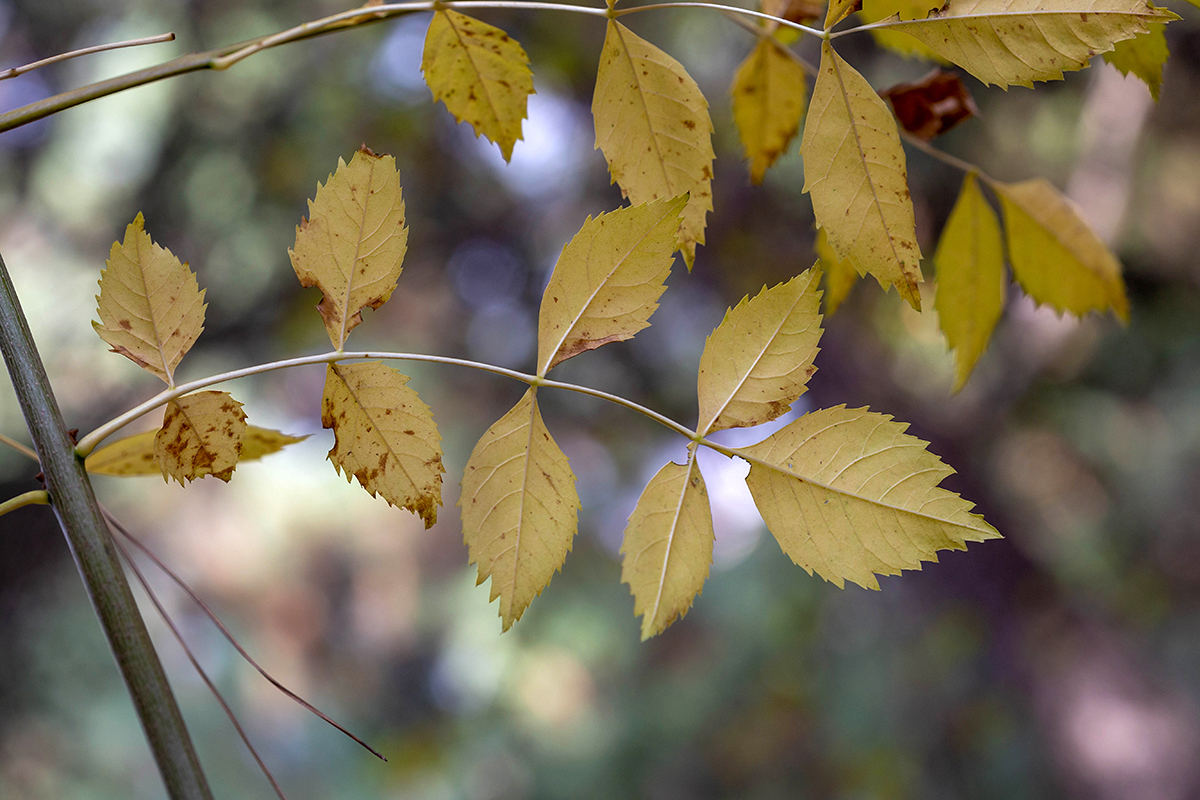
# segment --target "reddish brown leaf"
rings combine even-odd
[[[918,82],[898,84],[882,92],[882,96],[890,102],[897,118],[904,129],[924,141],[928,141],[948,131],[960,123],[978,114],[978,110],[970,94],[956,73],[936,68]]]

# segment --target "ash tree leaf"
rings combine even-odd
[[[963,68],[985,84],[1031,86],[1034,81],[1061,79],[1064,71],[1083,69],[1093,55],[1110,50],[1115,43],[1145,32],[1150,24],[1166,22],[1179,17],[1169,11],[1151,6],[1146,0],[949,0],[943,8],[922,20],[904,21],[898,18],[880,23],[878,29],[899,32],[913,36],[943,58]]]
[[[588,218],[560,255],[544,293],[539,313],[538,374],[542,376],[556,365],[580,353],[616,341],[626,340],[649,325],[648,319],[656,310],[670,270],[682,213],[688,199],[685,195],[671,199],[662,199]]]
[[[789,281],[762,291],[752,299],[747,297],[731,310],[708,338],[701,357],[698,378],[699,416],[698,432],[702,435],[729,428],[754,426],[782,416],[806,389],[807,382],[816,369],[813,365],[822,331],[820,310],[820,268],[814,267]]]
[[[862,0],[829,0],[827,12],[824,26],[825,30],[829,30],[851,13],[862,7]]]
[[[120,439],[94,451],[85,458],[85,469],[92,474],[125,477],[157,474],[161,472],[154,455],[154,442],[158,431],[148,431]],[[288,445],[303,441],[307,436],[292,436],[276,430],[247,425],[242,437],[238,463],[259,459],[279,451]]]
[[[860,274],[873,274],[885,289],[891,284],[915,309],[920,310],[920,296],[916,285],[921,279],[919,246],[916,239],[914,212],[907,184],[906,160],[893,115],[868,82],[833,50],[828,41],[822,42],[822,58],[801,145],[806,180],[803,190],[811,194],[816,222],[825,232],[838,258],[848,258]]]
[[[834,314],[847,297],[857,282],[860,276],[848,259],[840,259],[829,244],[827,234],[823,229],[818,229],[815,250],[820,268],[825,280],[824,300],[826,316]]]
[[[959,391],[965,384],[979,358],[986,348],[1003,308],[1006,287],[1003,258],[1003,248],[999,220],[980,189],[975,173],[967,173],[958,199],[942,233],[934,258],[937,280],[935,304],[940,326],[955,354],[956,368],[954,391]]]
[[[807,90],[805,73],[798,61],[771,37],[763,36],[736,72],[731,91],[734,117],[750,168],[751,182],[761,184],[766,171],[785,152],[797,132],[805,110]]]
[[[408,230],[405,224],[405,208],[394,157],[376,155],[364,146],[346,164],[340,157],[337,170],[318,189],[314,200],[309,201],[309,215],[297,228],[295,247],[288,252],[302,287],[318,287],[324,295],[318,307],[334,348],[341,350],[350,331],[362,322],[361,310],[378,308],[391,296],[401,271],[407,244]]]
[[[199,289],[194,273],[168,250],[156,245],[145,231],[143,214],[139,213],[127,228],[123,242],[114,243],[99,282],[101,294],[97,296],[99,322],[92,323],[99,336],[111,346],[113,352],[120,353],[163,380],[170,386],[174,386],[174,370],[202,332],[206,306],[203,302],[205,291]]]
[[[947,132],[962,122],[978,115],[978,110],[970,94],[956,73],[935,68],[917,82],[897,84],[880,93],[890,104],[900,125],[909,133],[927,142]]]
[[[579,502],[568,460],[545,427],[538,405],[534,387],[503,417],[487,430],[473,449],[464,472],[460,501],[464,537],[471,564],[478,564],[478,585],[491,577],[491,600],[499,599],[503,630],[508,630],[563,565],[576,532]]]
[[[1129,321],[1129,309],[1119,261],[1082,219],[1074,205],[1047,181],[1041,178],[1010,184],[995,182],[990,184],[1000,198],[1005,224],[1010,261],[1015,279],[1036,302],[1050,305],[1057,310],[1082,315],[1090,311],[1111,309],[1123,321]]]
[[[937,0],[901,0],[897,2],[890,0],[883,0],[879,2],[864,2],[857,15],[865,24],[880,22],[895,14],[899,14],[901,18],[907,20],[924,18],[932,8],[940,7],[942,3]],[[870,33],[878,46],[907,58],[918,58],[944,64],[949,63],[921,42],[910,35],[885,28],[871,28]]]
[[[895,575],[906,569],[919,569],[923,561],[936,561],[938,549],[965,549],[966,542],[998,538],[1000,534],[979,515],[969,513],[973,504],[937,485],[953,471],[926,449],[926,443],[904,432],[908,425],[894,422],[890,416],[839,406],[807,414],[759,443],[738,452],[752,462],[747,483],[761,514],[785,553],[802,568],[841,587],[848,580],[870,589],[879,589],[875,575]]]
[[[693,444],[686,465],[669,462],[649,481],[629,519],[620,552],[623,556],[621,581],[629,585],[635,600],[635,614],[642,617],[642,641],[663,632],[675,619],[685,615],[707,579],[712,561],[714,534],[711,510],[705,485],[697,464]]]
[[[527,117],[527,99],[534,91],[529,59],[522,47],[503,30],[452,10],[435,10],[427,33],[422,59],[422,70],[435,102],[442,101],[459,122],[468,121],[479,135],[483,135],[499,146],[506,161],[510,160],[515,142],[521,138],[522,121]]]
[[[1147,85],[1153,99],[1158,101],[1163,77],[1163,68],[1169,56],[1169,50],[1165,35],[1165,23],[1153,23],[1148,26],[1148,30],[1131,39],[1127,39],[1117,43],[1114,49],[1103,54],[1105,60],[1125,75],[1133,74]]]
[[[210,474],[227,483],[238,462],[246,427],[246,417],[241,404],[223,391],[202,391],[180,397],[167,403],[161,429],[154,434],[153,456],[164,478],[173,477],[181,484]]]
[[[635,206],[652,200],[689,195],[677,241],[689,270],[693,266],[696,244],[703,244],[707,212],[712,210],[711,184],[714,153],[711,142],[712,126],[705,97],[680,63],[615,20],[609,21],[600,61],[592,106],[596,135],[596,147],[604,153],[612,179]]]
[[[335,444],[327,455],[337,471],[349,480],[352,475],[369,494],[381,497],[391,505],[404,508],[420,516],[428,529],[437,521],[437,507],[441,504],[442,458],[441,439],[430,409],[407,384],[408,377],[379,362],[363,362],[354,364],[332,363],[328,365],[322,404],[322,426],[334,430]]]

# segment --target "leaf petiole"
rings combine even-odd
[[[49,503],[49,495],[47,491],[43,490],[36,490],[27,492],[0,503],[0,516],[4,515],[23,507],[31,505],[45,505]]]

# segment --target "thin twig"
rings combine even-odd
[[[826,38],[826,32],[769,14],[742,8],[715,3],[703,2],[663,2],[614,10],[613,16],[617,17],[645,11],[673,8],[702,8],[715,10],[730,14],[738,14],[776,22],[781,25],[820,38]]]
[[[45,66],[87,55],[123,48],[173,41],[175,37],[175,33],[170,32],[153,36],[107,44],[93,46],[63,53],[21,66],[0,71],[0,80],[12,78]]]
[[[0,443],[8,446],[35,461],[38,461],[38,456],[34,450],[7,436],[0,434]]]
[[[906,131],[901,131],[900,135],[905,142],[936,159],[965,172],[972,172],[977,174],[988,183],[996,182],[978,166],[949,154],[933,146],[926,141]]]
[[[49,494],[44,490],[34,490],[22,494],[0,503],[0,517],[18,509],[30,505],[45,505],[49,503]]]

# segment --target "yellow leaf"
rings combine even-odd
[[[536,389],[531,388],[513,409],[492,426],[476,444],[465,469],[460,500],[465,542],[469,549],[470,563],[479,564],[478,584],[492,578],[490,600],[499,599],[504,631],[510,628],[561,567],[572,545],[580,506],[568,460],[546,429],[536,399]]]
[[[1113,49],[1103,55],[1105,60],[1126,75],[1133,74],[1146,84],[1154,100],[1158,101],[1163,77],[1163,67],[1169,56],[1169,49],[1164,33],[1165,23],[1149,24],[1147,31],[1133,38],[1118,42]]]
[[[596,132],[596,145],[605,156],[613,180],[634,205],[662,198],[689,194],[678,241],[689,270],[693,264],[696,244],[703,244],[706,215],[712,209],[711,186],[714,153],[711,142],[712,125],[707,103],[698,86],[676,60],[614,20],[609,21],[601,56],[592,108]]]
[[[914,213],[907,183],[906,160],[893,115],[868,82],[833,50],[828,41],[822,43],[822,58],[801,146],[806,179],[804,191],[811,193],[816,223],[827,232],[829,241],[839,258],[848,258],[860,274],[873,274],[884,288],[892,284],[915,309],[920,310],[920,297],[916,285],[921,280],[920,251],[916,238]]]
[[[760,184],[766,170],[784,153],[797,132],[805,109],[807,87],[804,71],[797,60],[769,37],[760,37],[756,46],[738,69],[732,87],[733,113],[750,167],[751,183]]]
[[[865,2],[857,14],[865,24],[880,22],[894,14],[900,14],[904,20],[925,18],[929,11],[942,5],[941,0],[901,0],[897,2],[890,0],[876,3]],[[879,46],[905,57],[916,57],[944,64],[949,63],[920,41],[907,34],[885,29],[870,29],[873,38]]]
[[[161,474],[154,456],[154,441],[158,431],[149,431],[120,439],[93,452],[85,458],[85,467],[88,473],[122,477]],[[258,459],[282,450],[285,446],[302,441],[306,436],[294,437],[275,430],[248,425],[242,438],[238,463]]]
[[[333,363],[328,366],[322,405],[322,426],[334,430],[335,444],[327,456],[338,472],[355,478],[370,495],[381,497],[391,505],[405,508],[420,516],[428,529],[437,521],[437,508],[441,503],[442,458],[441,439],[429,408],[407,384],[408,377],[378,362],[362,362],[350,364]]]
[[[815,249],[819,265],[825,279],[824,301],[825,305],[825,315],[829,316],[835,313],[858,281],[859,275],[848,259],[840,259],[829,244],[827,234],[823,229],[818,229]]]
[[[815,267],[786,282],[762,291],[753,299],[745,298],[731,310],[708,338],[701,358],[698,379],[699,415],[698,432],[702,435],[729,428],[754,426],[782,416],[806,389],[806,383],[815,371],[813,364],[821,334],[820,293],[820,269]]]
[[[1049,304],[1057,310],[1081,315],[1093,310],[1112,309],[1122,321],[1128,321],[1129,309],[1119,261],[1081,218],[1073,204],[1043,178],[1010,184],[995,182],[990,184],[1000,198],[1005,222],[1010,261],[1015,279],[1036,302]]]
[[[707,578],[712,560],[714,533],[710,507],[705,485],[697,464],[694,444],[685,465],[668,462],[649,482],[629,519],[621,549],[623,560],[621,581],[629,585],[635,600],[635,615],[642,615],[642,640],[663,632],[675,619],[685,615]]]
[[[747,482],[756,504],[785,553],[798,565],[841,587],[848,580],[870,589],[879,589],[875,575],[897,575],[904,569],[919,569],[922,561],[937,561],[937,549],[965,549],[965,542],[998,538],[1000,534],[979,515],[968,513],[974,505],[937,485],[953,471],[926,449],[926,443],[903,432],[908,425],[894,422],[890,416],[839,406],[807,414],[761,442],[738,452],[752,462]]]
[[[302,286],[319,288],[324,296],[318,306],[334,348],[342,349],[348,333],[362,321],[360,312],[365,308],[376,309],[388,300],[395,287],[406,250],[408,231],[405,225],[405,209],[394,158],[376,155],[364,147],[346,164],[340,157],[338,168],[317,191],[315,200],[309,201],[309,217],[298,226],[294,250],[288,250],[291,261]]]
[[[825,23],[825,31],[830,29],[861,5],[861,0],[829,0],[828,8]]]
[[[545,290],[539,313],[539,375],[577,354],[611,342],[625,340],[649,325],[648,319],[656,309],[670,271],[682,211],[687,201],[686,195],[620,209],[588,219],[563,250]]]
[[[967,173],[961,192],[943,231],[934,259],[937,281],[935,305],[940,326],[955,353],[956,369],[954,391],[959,391],[966,382],[979,358],[986,348],[1003,308],[1006,287],[1000,226],[996,214],[980,190],[975,173]]]
[[[477,136],[481,134],[498,144],[505,159],[510,160],[515,142],[521,138],[522,120],[526,117],[528,96],[534,92],[528,56],[519,44],[502,30],[452,10],[436,10],[427,33],[422,60],[422,70],[435,102],[442,101],[459,122],[466,120],[474,127]]]
[[[880,20],[895,14],[902,20],[908,21],[925,18],[931,11],[941,8],[944,4],[943,0],[863,0],[862,8],[860,13],[865,19]]]
[[[225,392],[203,391],[181,397],[167,404],[161,429],[154,436],[153,454],[164,478],[172,477],[182,484],[210,474],[227,483],[237,464],[247,426],[242,405]]]
[[[986,84],[1032,86],[1033,81],[1061,79],[1063,71],[1083,69],[1093,55],[1112,49],[1115,43],[1146,31],[1149,24],[1179,18],[1171,12],[1153,7],[1145,0],[949,0],[943,9],[922,20],[904,21],[897,19],[882,22],[880,29],[906,33],[916,38],[943,58],[963,68]]]
[[[97,297],[100,321],[92,323],[100,337],[111,346],[113,352],[120,353],[173,386],[175,369],[202,331],[206,306],[203,301],[205,292],[199,289],[194,273],[169,251],[155,244],[144,230],[143,216],[140,212],[127,228],[123,243],[114,243],[99,282],[101,293]]]

